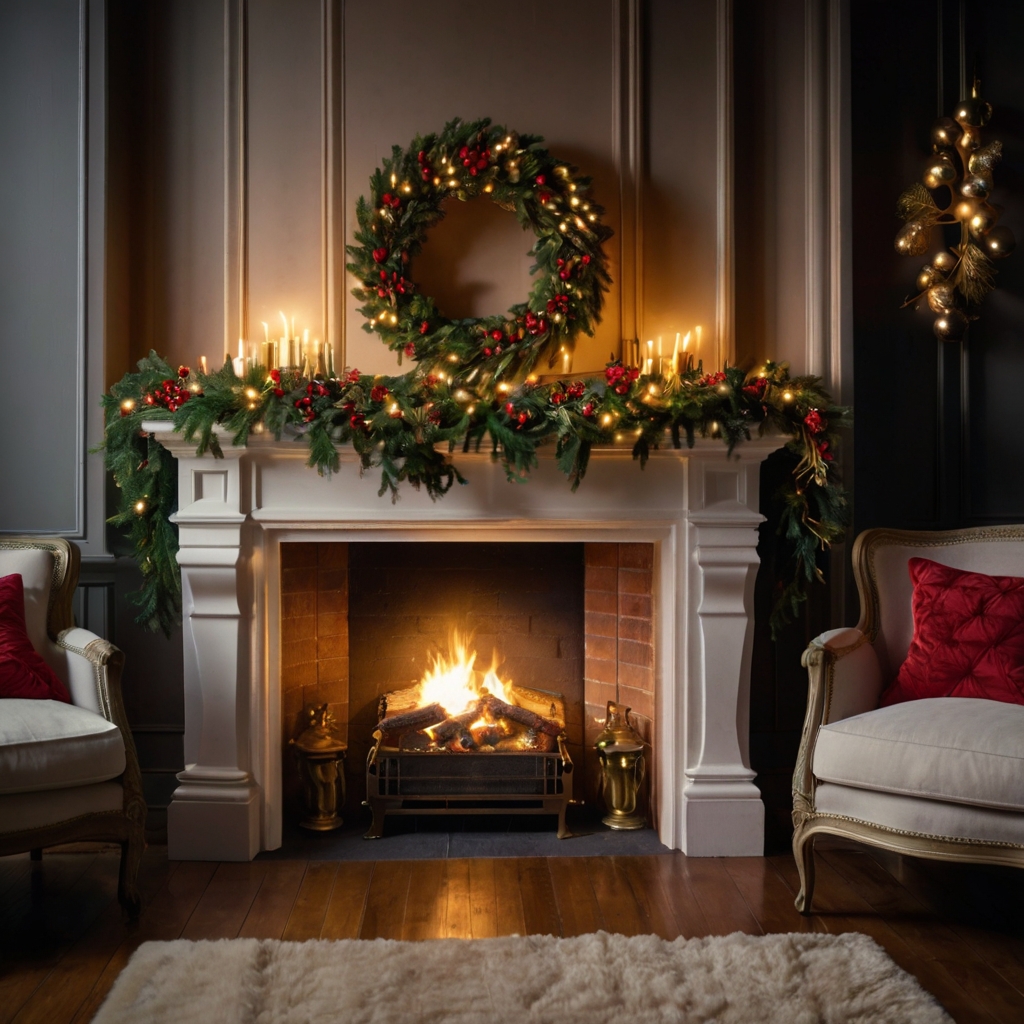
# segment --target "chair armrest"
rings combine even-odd
[[[121,676],[124,664],[124,655],[117,647],[88,630],[75,627],[61,631],[55,645],[66,657],[68,685],[74,704],[97,712],[119,728],[124,743],[126,766],[122,780],[125,792],[124,809],[129,818],[145,822],[146,805],[142,795],[141,776],[134,740],[124,707],[121,688]]]
[[[826,632],[813,639],[801,658],[801,663],[808,671],[809,682],[807,706],[793,782],[795,823],[813,808],[814,781],[811,769],[818,730],[823,725],[875,709],[883,686],[882,670],[877,655],[866,634],[855,628],[845,628]]]

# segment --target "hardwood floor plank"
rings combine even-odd
[[[749,908],[765,933],[781,933],[811,931],[813,927],[808,919],[796,910],[793,895],[780,877],[763,857],[746,857],[742,858],[729,858],[724,861],[726,870],[739,890]]]
[[[470,899],[470,861],[466,859],[447,859],[446,864],[446,905],[444,931],[445,938],[472,938],[472,919]]]
[[[321,931],[321,938],[335,940],[359,937],[371,879],[374,871],[373,862],[340,862]]]
[[[902,885],[867,853],[859,851],[828,851],[819,855],[839,873],[876,912],[884,912],[889,925],[919,958],[938,962],[977,1005],[984,1005],[1002,1024],[1019,1024],[1024,1018],[1024,996],[1006,984],[1004,979],[949,927],[934,917],[929,907]]]
[[[876,940],[902,969],[915,976],[922,986],[936,997],[959,1024],[994,1024],[995,1019],[986,1008],[975,1002],[953,978],[934,961],[918,957],[892,928],[886,919],[877,913],[824,858],[818,857],[814,903],[817,913],[810,916],[815,928],[833,933],[860,932]],[[771,864],[795,896],[799,889],[797,870],[791,855],[768,858]]]
[[[602,926],[605,931],[627,935],[644,934],[650,930],[618,858],[602,857],[587,857],[585,861],[586,869],[600,912]]]
[[[710,928],[710,934],[723,935],[738,931],[753,935],[761,934],[762,930],[725,867],[723,858],[686,858],[681,863],[681,868]]]
[[[496,898],[496,935],[526,935],[526,928],[517,862],[515,858],[497,858],[494,863]]]
[[[551,877],[546,859],[538,857],[517,858],[517,866],[523,909],[525,934],[543,934],[560,935],[560,925]]]
[[[310,861],[307,865],[299,890],[281,938],[288,941],[302,941],[320,937],[328,904],[331,896],[339,863],[327,861]]]
[[[685,856],[678,853],[658,855],[651,858],[653,871],[668,905],[676,921],[680,934],[687,938],[704,937],[713,933],[692,891],[684,866]]]
[[[182,938],[192,940],[230,938],[237,937],[266,875],[268,865],[264,862],[223,863],[218,866],[207,888],[182,932]]]
[[[471,918],[471,933],[473,938],[488,938],[497,936],[497,904],[494,859],[474,858],[469,863],[470,910]]]
[[[296,900],[306,867],[306,861],[268,861],[261,885],[238,932],[239,937],[281,939]]]
[[[374,865],[367,895],[365,908],[359,938],[401,938],[411,875],[411,861],[378,861]]]
[[[73,1024],[83,1024],[91,1020],[119,974],[139,945],[148,940],[166,941],[179,938],[214,874],[218,864],[211,862],[169,862],[170,874],[165,884],[152,900],[144,903],[137,926],[125,926],[123,939],[103,968],[88,995],[73,1018]],[[159,854],[166,862],[166,848],[160,848]]]
[[[444,937],[446,933],[447,893],[447,881],[446,860],[425,860],[412,863],[402,938],[408,940],[436,939]]]
[[[576,936],[599,930],[603,927],[601,913],[589,875],[579,858],[573,857],[548,858],[548,865],[562,936]]]
[[[19,887],[29,875],[33,866],[28,853],[0,857],[0,906],[4,906],[6,902],[5,895],[11,890]]]
[[[616,862],[621,868],[623,876],[631,888],[645,924],[645,931],[669,940],[673,940],[683,933],[663,893],[658,876],[652,870],[647,857],[629,856],[615,857]]]

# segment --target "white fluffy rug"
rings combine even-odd
[[[665,941],[655,936],[628,937],[601,932],[570,939],[542,936],[412,942],[343,940],[296,943],[252,939],[145,943],[135,953],[94,1020],[94,1024],[381,1024],[655,1024],[886,1024],[948,1024],[952,1018],[869,937],[859,934],[829,935],[806,933]]]

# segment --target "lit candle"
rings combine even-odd
[[[649,339],[647,343],[647,349],[646,372],[648,375],[652,372],[653,364],[653,340]]]
[[[290,339],[289,326],[288,321],[282,310],[279,314],[281,318],[283,327],[283,334],[281,339],[282,349],[281,353],[283,365],[290,366],[294,365],[292,358]]]
[[[570,355],[567,351],[563,351],[563,374],[567,376],[569,374],[571,366]]]
[[[207,362],[207,358],[204,354],[199,357],[199,364],[200,372],[204,375],[208,374]]]
[[[671,360],[671,371],[673,374],[677,374],[679,365],[678,361],[680,342],[680,332],[677,331]]]
[[[658,336],[658,346],[659,374],[662,374],[664,369],[663,364],[662,336]]]

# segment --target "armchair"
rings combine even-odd
[[[0,577],[19,572],[24,582],[26,629],[33,646],[66,685],[73,703],[15,698],[0,699],[0,855],[39,850],[46,846],[81,841],[114,841],[122,848],[118,893],[120,902],[133,917],[139,912],[137,873],[143,849],[146,810],[136,752],[122,703],[120,681],[124,656],[115,646],[84,629],[74,627],[70,602],[78,580],[80,557],[77,547],[62,538],[0,536]]]
[[[976,698],[931,698],[878,707],[880,694],[895,678],[913,639],[912,586],[908,571],[908,559],[921,556],[957,569],[1004,576],[1024,576],[1024,526],[1002,526],[939,532],[917,532],[874,529],[858,536],[851,556],[862,609],[858,626],[825,632],[813,640],[801,659],[809,674],[808,702],[793,783],[793,850],[801,881],[796,909],[810,914],[814,883],[813,841],[820,833],[840,836],[899,853],[939,860],[1024,866],[1024,706]]]

